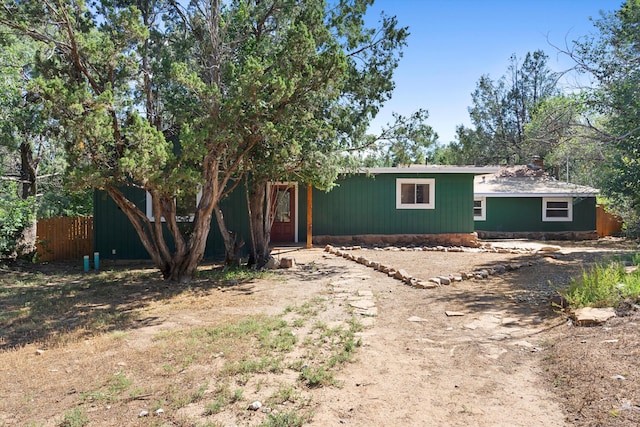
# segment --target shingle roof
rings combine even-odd
[[[599,190],[591,187],[569,183],[557,180],[547,175],[539,176],[500,176],[500,172],[496,174],[479,176],[475,177],[474,184],[474,195],[478,197],[595,197]]]

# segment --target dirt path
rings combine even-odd
[[[540,333],[556,325],[559,319],[547,311],[525,310],[517,303],[504,296],[505,281],[499,278],[483,281],[465,281],[434,289],[414,289],[369,268],[334,256],[325,257],[322,261],[346,271],[334,281],[341,292],[373,294],[378,313],[372,326],[363,333],[364,346],[358,353],[358,361],[347,366],[339,375],[343,388],[323,388],[315,400],[323,402],[316,410],[313,425],[322,426],[345,425],[363,426],[384,425],[420,426],[429,425],[468,426],[564,426],[562,411],[541,380],[539,360],[544,356],[540,343]],[[431,269],[438,259],[448,260],[442,268],[455,268],[454,262],[438,253],[431,253]]]

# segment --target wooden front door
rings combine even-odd
[[[284,185],[271,185],[271,207],[273,214],[274,221],[271,230],[271,242],[295,242],[295,188]]]

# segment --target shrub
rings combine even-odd
[[[2,197],[0,197],[0,259],[10,258],[15,257],[15,253],[18,240],[23,230],[32,223],[34,216],[34,210],[35,202],[34,198],[29,198],[25,200],[18,197],[17,192],[17,185],[14,183],[8,183],[1,188]]]

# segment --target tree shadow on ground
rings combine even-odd
[[[525,266],[490,276],[486,279],[475,279],[461,282],[435,297],[437,301],[445,302],[466,313],[488,313],[501,311],[501,316],[514,317],[524,321],[535,323],[561,315],[564,310],[558,303],[558,297],[561,292],[567,290],[573,280],[578,280],[584,272],[589,270],[592,266],[628,256],[628,251],[577,251],[534,259],[528,256],[513,260],[512,263],[521,263]],[[477,269],[490,269],[495,267],[495,263],[477,266]],[[527,261],[535,261],[530,266]]]
[[[83,272],[82,267],[68,262],[41,264],[18,264],[9,269],[0,270],[0,350],[6,350],[32,344],[47,346],[65,340],[65,336],[72,336],[76,339],[113,331],[149,326],[161,322],[157,317],[141,315],[141,311],[152,304],[177,297],[184,294],[216,297],[218,291],[228,293],[230,297],[252,295],[255,291],[255,279],[261,275],[242,270],[237,274],[222,274],[222,266],[216,262],[203,263],[196,277],[188,283],[176,283],[163,280],[160,273],[149,261],[104,265],[102,270]],[[320,266],[306,265],[295,270],[295,277],[315,280],[341,274],[341,270]]]

